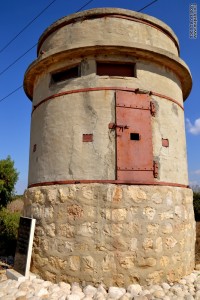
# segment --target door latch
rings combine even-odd
[[[109,123],[108,126],[109,129],[114,129],[118,128],[123,131],[124,129],[128,129],[130,127],[127,125],[120,125],[113,123]]]

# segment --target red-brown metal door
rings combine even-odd
[[[137,94],[132,92],[120,91],[116,91],[116,122],[117,148],[117,180],[122,180],[136,182],[144,182],[153,181],[154,178],[153,173],[153,158],[152,135],[150,101],[149,95],[145,94]]]

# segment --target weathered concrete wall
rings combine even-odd
[[[108,124],[115,121],[115,91],[108,91],[94,91],[65,95],[50,100],[37,107],[32,116],[29,175],[29,184],[41,182],[60,180],[92,180],[115,180],[115,160],[116,154],[115,133],[108,129]],[[33,107],[44,99],[55,94],[78,89],[94,87],[121,87],[146,89],[174,99],[179,103],[177,104],[158,96],[150,96],[156,105],[156,115],[152,119],[153,149],[154,159],[159,162],[159,175],[157,180],[161,181],[188,185],[186,148],[184,122],[184,112],[178,104],[183,105],[182,92],[179,80],[176,75],[167,69],[156,64],[151,64],[141,61],[136,64],[136,78],[113,77],[96,75],[96,60],[106,60],[105,56],[84,60],[81,64],[81,77],[56,84],[51,84],[51,77],[49,73],[39,78],[34,91]],[[93,143],[82,143],[82,134],[92,133],[94,138]],[[162,138],[169,140],[169,148],[162,147]],[[122,59],[122,57],[111,57],[114,61]],[[126,58],[126,62],[134,62],[130,58]],[[36,143],[37,149],[33,153],[33,148]]]
[[[195,226],[192,201],[192,191],[188,189],[173,187],[131,186],[92,184],[86,185],[78,184],[76,185],[69,185],[33,188],[28,189],[25,194],[25,216],[37,218],[37,223],[33,254],[32,271],[38,273],[46,280],[71,282],[75,281],[91,283],[97,283],[102,282],[108,286],[113,285],[123,286],[135,282],[143,284],[165,281],[175,281],[192,271],[194,266],[194,254]]]
[[[184,112],[178,105],[167,100],[159,97],[152,96],[157,108],[156,116],[152,119],[153,147],[154,159],[159,162],[159,174],[157,180],[159,181],[183,184],[188,185],[187,157],[186,148],[184,120]],[[169,143],[169,147],[162,146],[162,139],[168,139]]]
[[[172,30],[162,22],[146,15],[119,9],[98,9],[84,12],[61,19],[48,28],[41,37],[39,44],[39,55],[37,60],[30,66],[25,75],[24,87],[27,93],[33,100],[33,109],[31,131],[31,139],[29,173],[29,185],[46,181],[87,180],[116,180],[116,148],[114,134],[108,128],[108,124],[115,121],[115,88],[128,89],[141,89],[153,92],[152,99],[156,105],[157,113],[152,119],[153,151],[153,159],[159,163],[159,177],[154,181],[160,181],[178,184],[188,185],[186,149],[184,127],[184,117],[182,109],[183,102],[191,88],[191,77],[187,66],[180,60],[178,52],[178,41]],[[103,62],[116,62],[135,64],[135,77],[113,76],[98,76],[96,65],[98,61]],[[56,83],[52,81],[52,73],[75,65],[79,65],[80,77],[66,80]],[[88,133],[93,134],[94,139],[92,143],[82,143],[82,135]],[[169,139],[169,148],[162,147],[162,139]],[[73,93],[86,88],[85,92]],[[113,89],[106,92],[106,88]],[[94,91],[95,88],[103,91]]]
[[[32,116],[29,175],[29,184],[59,180],[102,179],[115,179],[115,132],[108,130],[108,124],[115,121],[114,91],[97,91],[94,93],[87,93],[71,94],[66,96],[62,96],[44,104],[39,107]],[[93,142],[83,142],[83,134],[93,134]],[[33,150],[36,144],[36,151]]]
[[[150,64],[149,62],[141,60],[137,62],[137,77],[140,84],[144,89],[145,86],[147,90],[162,94],[163,95],[170,97],[175,100],[180,104],[183,105],[183,97],[182,88],[180,80],[176,74],[171,70],[162,65],[156,64],[152,62]]]

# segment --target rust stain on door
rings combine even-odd
[[[146,182],[154,179],[153,172],[153,158],[152,135],[150,103],[150,97],[146,94],[139,94],[123,91],[116,91],[116,124],[117,148],[117,180],[130,180],[134,182]]]

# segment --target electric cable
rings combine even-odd
[[[76,13],[80,11],[84,8],[89,4],[93,2],[95,0],[91,0],[89,1],[79,9],[76,11]]]
[[[3,70],[0,72],[0,76],[2,75],[9,69],[17,62],[22,58],[35,47],[38,45],[36,44],[35,44],[24,53],[20,56],[14,61]],[[83,6],[78,10],[75,12],[78,12],[88,5],[89,4],[93,2],[95,0],[91,0],[89,1]],[[41,13],[30,22],[28,24],[34,23],[33,22],[37,17],[41,15],[42,12],[44,12],[44,9]],[[22,30],[21,31],[20,33],[21,33],[29,26],[27,26]],[[56,0],[50,3],[53,4],[53,2],[58,1]],[[50,5],[45,9],[46,10]],[[20,35],[18,33],[18,35],[16,37]],[[15,37],[14,39],[11,40],[14,41]],[[11,42],[8,44],[7,44],[8,46]],[[3,50],[5,48],[4,46]]]
[[[35,47],[38,45],[36,44],[34,45],[25,52],[14,61],[9,65],[2,71],[0,73],[0,77],[2,75],[10,68],[15,64],[29,52]]]
[[[1,102],[10,96],[15,93],[23,87],[23,85],[20,86],[8,94],[4,97],[0,99],[0,103]]]
[[[0,49],[0,53],[2,53],[11,43],[17,39],[17,37],[21,35],[31,24],[45,12],[51,5],[57,1],[58,0],[54,0],[47,6],[35,17],[24,27],[18,32],[19,33],[15,35],[5,46]]]
[[[155,0],[145,6],[136,12],[141,12],[142,11],[146,8],[150,6],[159,0]]]
[[[23,54],[18,58],[10,65],[4,70],[0,73],[0,75],[1,75],[9,69],[13,65],[24,56],[38,44],[36,44],[29,49]],[[4,97],[0,99],[0,103],[1,102],[16,92],[24,86],[22,85],[20,86],[8,94]],[[150,6],[159,0],[155,0],[153,1],[136,12],[140,12],[146,8]],[[89,1],[78,10],[75,12],[78,12],[84,8],[89,4],[93,2],[95,0],[91,0]],[[52,1],[54,2],[57,0]]]

